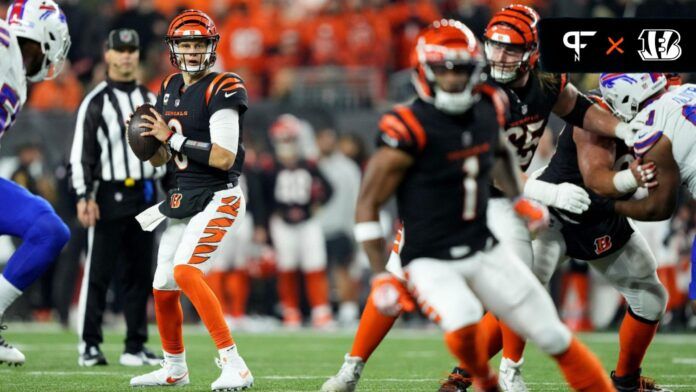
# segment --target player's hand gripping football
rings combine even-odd
[[[547,208],[539,203],[523,197],[518,197],[514,202],[513,208],[517,215],[526,221],[529,229],[532,233],[538,232],[548,227],[549,223],[549,214]]]
[[[149,121],[151,123],[143,123],[142,127],[150,128],[150,131],[144,132],[141,133],[141,136],[152,136],[164,143],[170,138],[173,132],[168,126],[162,117],[156,110],[152,109],[151,112],[153,114],[152,116],[144,115],[141,117],[145,120]]]
[[[371,297],[375,305],[379,312],[387,316],[396,316],[402,312],[410,312],[416,309],[416,304],[413,298],[405,287],[405,283],[389,272],[383,272],[374,276],[372,280],[372,290]]]
[[[658,181],[656,177],[656,166],[654,162],[643,163],[641,158],[637,158],[631,163],[629,167],[639,186],[640,187],[645,187],[649,189],[658,186]]]

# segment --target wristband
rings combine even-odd
[[[174,134],[170,136],[167,142],[172,149],[177,152],[181,152],[182,149],[184,144],[187,140],[187,138],[182,135],[178,133],[174,133]]]
[[[638,184],[633,174],[630,169],[626,169],[616,173],[613,178],[613,183],[617,191],[624,194],[635,191],[638,187]]]
[[[356,242],[362,242],[384,238],[384,234],[380,223],[376,221],[369,221],[367,222],[363,222],[357,223],[354,227],[354,235]]]

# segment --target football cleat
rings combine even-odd
[[[459,367],[454,367],[452,371],[446,380],[442,381],[438,392],[465,392],[472,384],[473,380],[470,374],[465,370]]]
[[[639,368],[637,371],[632,374],[620,377],[616,376],[615,371],[611,371],[611,378],[614,386],[618,392],[672,392],[671,390],[659,387],[656,383],[654,379],[641,376],[642,369]]]
[[[345,354],[344,361],[338,373],[327,380],[322,386],[320,392],[354,392],[364,367],[366,363],[359,357],[353,357],[348,354]]]
[[[9,344],[0,336],[0,364],[6,363],[10,366],[20,366],[24,364],[25,360],[25,356],[16,348]],[[0,325],[0,330],[4,330],[8,328],[4,325]]]
[[[231,360],[226,357],[215,359],[216,364],[222,371],[218,379],[211,384],[211,391],[238,391],[245,390],[253,386],[254,378],[244,361],[240,356],[237,355]]]
[[[505,392],[527,392],[527,389],[521,374],[521,367],[523,363],[523,358],[520,359],[519,362],[515,362],[507,358],[503,357],[500,364],[498,382],[501,390]]]
[[[99,366],[103,366],[109,364],[98,346],[86,346],[84,352],[78,356],[78,365],[84,367]]]
[[[169,386],[183,386],[190,383],[188,370],[186,364],[173,364],[165,359],[160,362],[162,367],[159,369],[140,376],[133,377],[130,381],[130,386],[133,387]]]
[[[120,356],[119,363],[124,366],[155,366],[161,363],[162,360],[163,359],[144,347],[143,349],[136,353],[131,353],[125,352]]]

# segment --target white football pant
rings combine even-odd
[[[270,222],[270,232],[276,252],[277,267],[280,272],[298,270],[307,273],[326,269],[327,259],[324,236],[319,221],[313,217],[303,222],[295,224],[289,224],[277,216],[273,216]]]

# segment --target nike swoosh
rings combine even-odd
[[[233,95],[237,93],[237,91],[232,91],[234,92],[226,93],[225,94],[225,98],[228,98]]]
[[[169,384],[173,384],[183,379],[187,376],[188,373],[183,373],[185,374],[180,377],[174,378],[170,376],[164,381]]]
[[[244,370],[246,371],[239,372],[240,377],[242,378],[246,378],[249,374],[250,373],[249,370]]]

